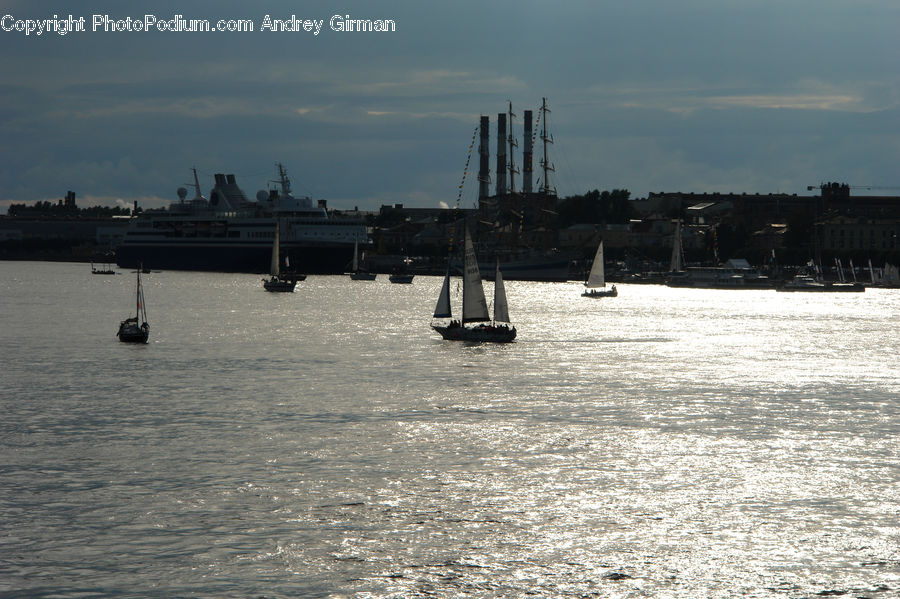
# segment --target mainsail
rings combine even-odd
[[[142,269],[142,265],[138,267],[137,277],[136,310],[136,319],[140,319],[141,322],[147,322],[147,315],[142,284],[141,283],[140,272]]]
[[[678,272],[683,270],[682,261],[682,245],[681,222],[680,220],[676,222],[675,232],[673,238],[673,245],[670,266],[670,272]]]
[[[497,322],[510,322],[508,310],[508,305],[503,281],[498,258],[496,268],[494,292],[494,320]]]
[[[465,231],[465,251],[463,285],[463,296],[462,323],[486,321],[490,320],[487,304],[485,297],[476,255],[468,230]]]
[[[272,252],[270,268],[270,274],[276,278],[279,274],[279,247],[280,243],[279,224],[276,220],[275,235]]]
[[[603,242],[601,241],[598,246],[588,278],[585,284],[586,287],[590,288],[605,287],[605,281]]]

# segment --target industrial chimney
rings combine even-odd
[[[490,181],[489,168],[489,117],[485,116],[481,116],[480,121],[480,139],[479,150],[480,162],[478,178],[479,182],[479,200],[489,197],[489,185]]]
[[[532,131],[532,111],[527,109],[524,113],[524,135],[523,158],[523,192],[527,194],[532,192],[532,158],[533,154]]]

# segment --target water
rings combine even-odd
[[[470,345],[443,341],[428,327],[441,279],[418,276],[411,286],[349,281],[347,277],[310,277],[292,294],[265,294],[259,276],[168,272],[144,275],[152,342],[146,346],[117,343],[116,327],[133,309],[134,275],[91,276],[88,265],[0,262],[0,477],[0,596],[81,598],[107,596],[306,597],[822,597],[894,597],[900,595],[900,461],[900,290],[869,289],[863,294],[792,294],[619,285],[619,298],[581,299],[578,284],[507,282],[511,315],[520,332],[516,344]]]

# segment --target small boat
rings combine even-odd
[[[353,280],[372,281],[376,279],[376,273],[372,273],[360,268],[360,263],[358,247],[358,241],[354,241],[354,251],[350,277]]]
[[[116,271],[111,267],[109,263],[106,263],[106,266],[104,268],[100,268],[94,265],[93,260],[91,264],[92,270],[92,274],[99,275],[115,275]]]
[[[279,223],[276,222],[275,235],[272,252],[270,268],[270,279],[263,279],[264,290],[272,292],[293,292],[295,288],[298,278],[286,276],[281,273],[280,268],[279,248],[280,244]]]
[[[797,275],[791,280],[776,288],[777,291],[784,292],[865,292],[865,286],[861,283],[824,282],[808,275]]]
[[[414,278],[414,274],[407,272],[408,267],[411,262],[410,258],[406,258],[403,263],[403,267],[396,272],[392,273],[389,277],[390,283],[411,284]]]
[[[823,281],[819,273],[821,272],[817,265],[811,260],[807,265],[811,272],[803,271],[798,272],[791,280],[776,288],[776,291],[783,292],[864,292],[866,287],[862,284],[857,282],[853,283]]]
[[[581,295],[585,297],[617,297],[617,290],[614,284],[610,289],[606,289],[604,265],[604,261],[603,242],[601,241],[597,248],[589,275],[584,285],[586,289]]]
[[[507,299],[498,260],[496,264],[494,294],[494,320],[490,320],[477,260],[471,239],[466,229],[465,238],[465,253],[463,277],[462,321],[452,320],[450,300],[450,271],[449,264],[433,316],[436,319],[451,319],[448,325],[430,325],[446,340],[460,340],[464,341],[509,343],[514,340],[517,333],[515,327],[510,325]],[[465,325],[470,323],[482,323],[471,327]]]
[[[812,276],[805,274],[799,274],[776,289],[779,291],[826,291],[827,289],[825,284]]]
[[[117,335],[121,342],[142,343],[147,343],[149,336],[149,325],[147,321],[146,309],[141,281],[141,273],[142,269],[138,267],[137,274],[136,297],[136,316],[128,318],[120,323],[119,329]]]

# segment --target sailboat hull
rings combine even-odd
[[[149,326],[146,322],[138,327],[136,319],[128,319],[121,323],[117,335],[121,342],[136,343],[148,343],[149,335]]]
[[[604,297],[617,297],[617,289],[614,287],[605,290],[597,289],[589,289],[583,292],[582,295],[584,297],[599,298]]]
[[[288,280],[281,278],[272,277],[269,279],[263,279],[264,287],[265,290],[271,292],[294,292],[297,280]]]
[[[480,325],[473,327],[432,325],[432,328],[440,334],[444,340],[448,340],[478,342],[488,342],[505,343],[512,342],[515,338],[517,333],[515,327],[500,326],[494,325]]]
[[[377,277],[377,273],[372,273],[360,271],[349,274],[351,279],[351,280],[364,281],[374,281]]]

